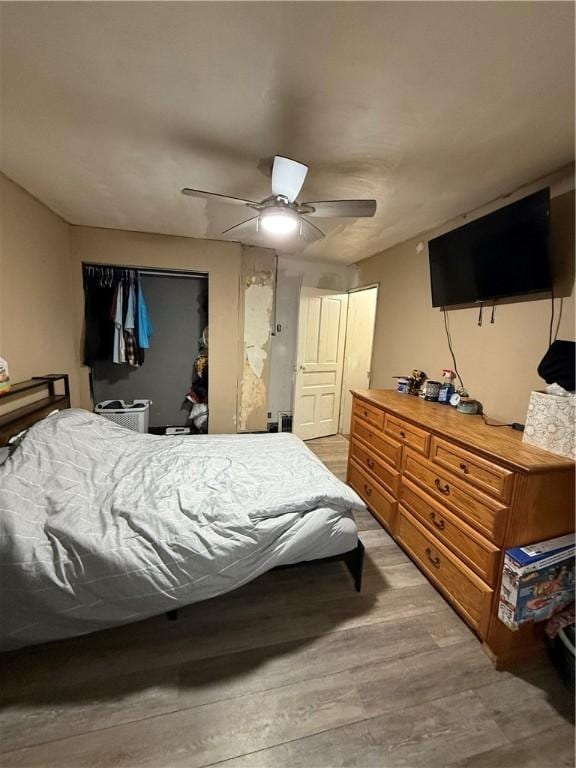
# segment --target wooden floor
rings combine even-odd
[[[570,698],[553,669],[546,665],[533,666],[515,674],[495,671],[470,632],[368,513],[357,515],[367,554],[363,594],[354,593],[349,575],[339,562],[272,572],[234,593],[184,609],[177,623],[163,617],[69,641],[3,656],[2,768],[21,766],[169,768],[220,765],[230,768],[334,768],[341,766],[389,768],[557,768],[574,765]],[[348,442],[340,436],[308,443],[318,456],[340,476],[344,478]]]

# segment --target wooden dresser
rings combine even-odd
[[[359,494],[375,516],[483,641],[484,649],[500,668],[541,649],[541,626],[524,625],[515,633],[501,623],[496,615],[504,550],[574,531],[574,462],[522,443],[522,435],[508,427],[488,427],[480,417],[460,414],[450,407],[387,390],[354,391],[348,471],[348,482]]]

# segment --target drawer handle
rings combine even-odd
[[[364,417],[368,417],[369,414],[368,413],[365,409],[363,412]]]
[[[399,433],[400,437],[405,438],[406,436],[406,435],[405,431],[401,430]]]
[[[448,484],[446,483],[443,487],[439,478],[435,478],[435,485],[439,492],[440,492],[445,495],[449,495],[450,493],[450,488]]]
[[[464,474],[469,474],[470,471],[467,465],[463,462],[459,464],[459,468],[463,471]]]
[[[372,459],[368,458],[366,458],[366,462],[367,466],[371,469],[374,469],[374,462]]]
[[[432,511],[429,516],[431,521],[438,529],[443,530],[445,529],[445,522],[442,518],[438,519],[434,511]]]
[[[425,552],[427,557],[430,562],[435,568],[439,568],[440,566],[440,559],[437,555],[433,555],[431,550],[430,548],[426,548]]]
[[[372,491],[371,487],[366,484],[364,484],[364,490],[367,496],[371,496],[372,492]]]

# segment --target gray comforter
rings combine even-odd
[[[1,642],[4,649],[85,633],[146,617],[229,591],[279,564],[322,556],[323,539],[339,529],[334,523],[365,505],[349,487],[336,479],[299,439],[291,435],[159,437],[134,433],[86,411],[68,410],[51,416],[32,427],[15,452],[0,469],[1,613]],[[344,551],[350,548],[350,536],[342,538]]]

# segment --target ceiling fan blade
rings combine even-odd
[[[184,188],[180,191],[185,195],[205,199],[217,198],[221,202],[247,206],[258,205],[255,201],[246,200],[217,193],[208,192],[189,188]]]
[[[281,195],[287,198],[290,202],[294,202],[302,187],[308,171],[308,166],[293,160],[280,156],[275,156],[272,172],[272,191],[274,196]]]
[[[313,207],[314,211],[305,214],[312,217],[326,218],[339,217],[371,217],[375,214],[377,205],[376,200],[335,200],[333,201],[317,201],[304,203],[301,205]]]
[[[321,229],[311,222],[307,220],[304,216],[300,216],[301,228],[301,234],[303,238],[311,242],[312,241],[321,239],[325,237],[325,233]]]
[[[250,234],[255,234],[258,230],[257,225],[258,215],[238,224],[232,226],[222,232],[222,234],[227,234],[233,231],[235,235]]]

